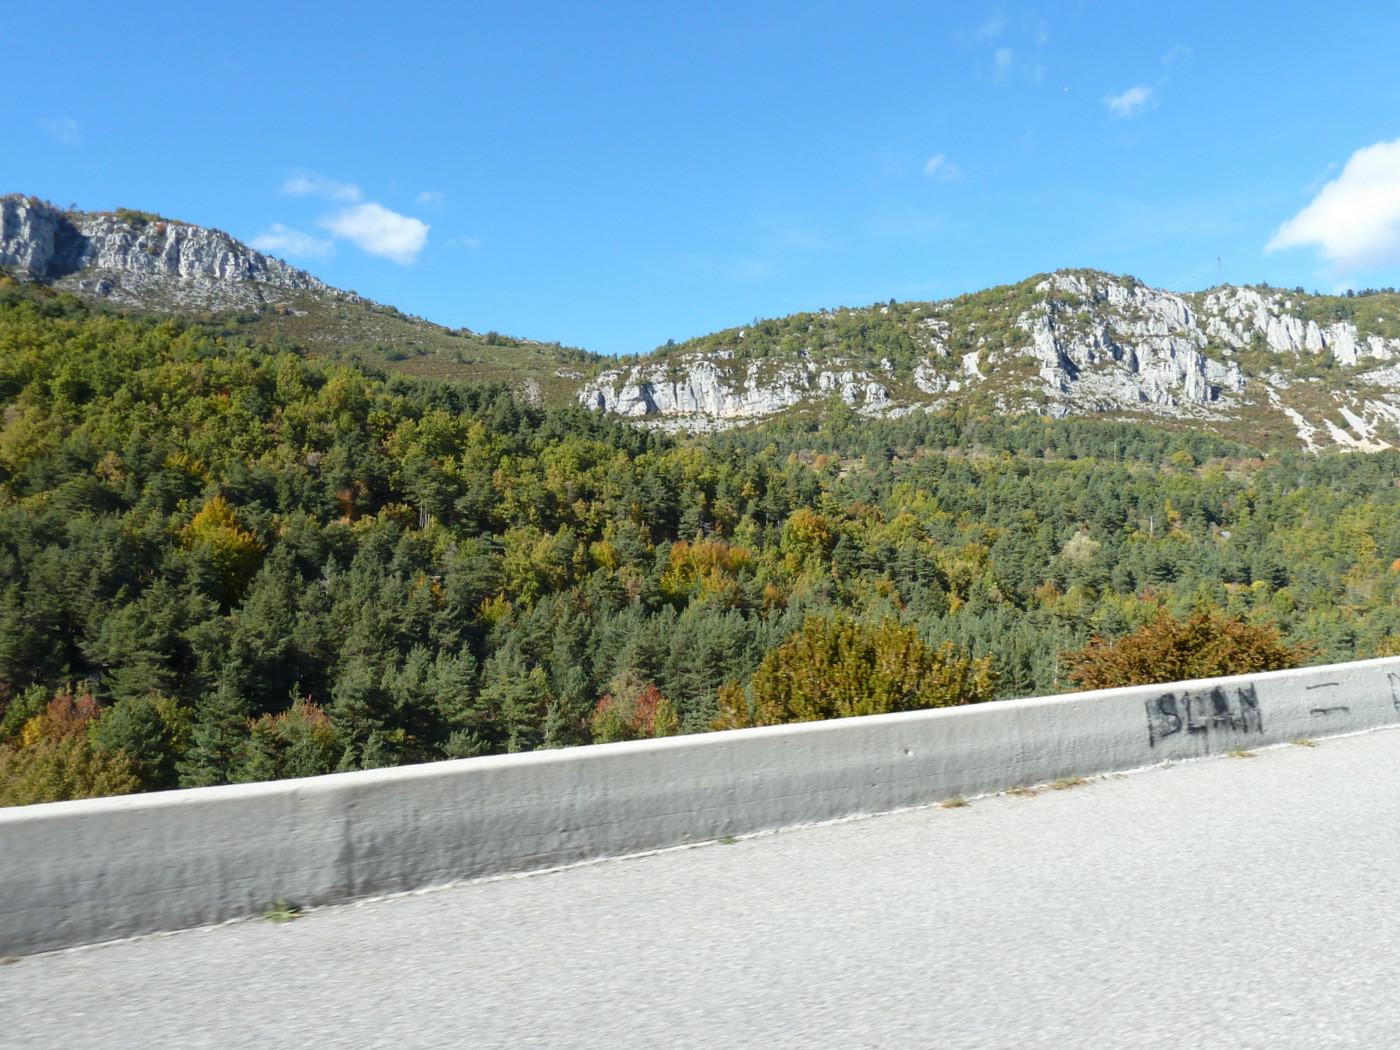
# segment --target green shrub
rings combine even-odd
[[[25,724],[44,712],[52,698],[52,692],[40,684],[31,687],[9,701],[0,714],[0,743],[12,742],[19,736]]]
[[[177,763],[189,746],[190,716],[171,699],[156,695],[140,697],[123,699],[106,709],[93,722],[89,732],[92,741],[106,750],[124,752],[145,789],[161,789],[177,787]]]
[[[713,728],[722,729],[779,724],[959,705],[993,699],[996,676],[989,658],[973,660],[956,652],[950,641],[935,651],[922,642],[916,630],[886,618],[877,625],[840,616],[809,616],[798,631],[764,657],[747,693],[734,681],[720,691],[721,713]]]
[[[331,720],[320,706],[301,698],[283,713],[265,715],[249,724],[250,733],[235,780],[252,781],[313,776],[334,772],[345,748]]]
[[[659,691],[657,687],[634,673],[627,673],[613,680],[609,692],[601,698],[589,723],[594,742],[601,743],[675,735],[679,730],[679,721],[673,706]]]
[[[141,790],[141,781],[131,760],[123,751],[106,749],[89,738],[89,727],[98,714],[97,704],[89,694],[64,688],[38,713],[29,718],[12,741],[0,744],[0,806],[23,805],[129,793]]]
[[[13,806],[132,793],[141,790],[141,781],[130,760],[121,752],[114,752],[98,747],[84,737],[75,736],[56,740],[43,740],[23,749],[0,744],[0,806]]]
[[[1183,621],[1173,617],[1163,608],[1154,619],[1111,642],[1096,635],[1082,649],[1060,654],[1067,669],[1065,676],[1080,690],[1107,688],[1246,674],[1297,667],[1313,656],[1314,648],[1309,642],[1292,647],[1282,642],[1275,627],[1250,625],[1237,616],[1228,618],[1217,609],[1198,609]]]
[[[113,213],[115,218],[119,221],[135,228],[142,228],[149,224],[164,221],[159,214],[134,209],[120,208]]]

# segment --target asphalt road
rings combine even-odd
[[[321,910],[282,924],[259,920],[23,958],[0,968],[0,1045],[7,1047],[722,1047],[1139,1048],[1400,1046],[1400,731],[1387,731],[1132,774],[1034,794],[980,799],[963,808],[931,808]]]

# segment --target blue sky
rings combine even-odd
[[[879,300],[940,298],[1060,267],[1093,266],[1184,291],[1215,284],[1218,257],[1227,281],[1331,289],[1400,284],[1400,8],[1393,4],[1051,3],[1046,4],[780,3],[565,4],[536,2],[396,5],[50,3],[7,9],[7,108],[0,192],[19,191],[89,210],[134,207],[213,227],[270,247],[328,281],[441,322],[625,354],[768,315]]]

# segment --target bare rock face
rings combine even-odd
[[[220,231],[135,213],[66,213],[33,198],[13,194],[0,197],[0,265],[25,269],[35,278],[92,297],[107,298],[124,305],[174,309],[211,309],[238,308],[264,301],[263,288],[291,291],[332,291],[326,284],[278,259],[268,257]]]
[[[16,195],[0,196],[0,264],[20,267],[46,275],[64,267],[64,259],[77,259],[81,253],[77,231],[55,209]],[[60,247],[58,243],[60,236],[67,242]],[[75,267],[67,266],[67,272]]]
[[[891,417],[946,407],[969,398],[982,410],[1067,416],[1102,413],[1231,425],[1248,440],[1261,425],[1271,441],[1287,439],[1305,448],[1375,449],[1400,446],[1400,304],[1391,316],[1275,289],[1225,286],[1192,295],[1151,288],[1132,278],[1079,269],[951,300],[795,315],[756,334],[740,328],[613,367],[589,378],[570,373],[579,403],[651,426],[706,431],[760,421],[784,412],[839,402],[868,417]],[[81,296],[144,309],[198,311],[276,307],[292,293],[364,302],[223,233],[138,212],[94,213],[63,211],[32,197],[0,195],[0,267]],[[535,401],[544,395],[527,382],[523,394]]]
[[[727,424],[765,418],[811,399],[824,399],[834,394],[853,407],[874,415],[892,401],[889,389],[869,370],[818,368],[806,361],[775,368],[756,361],[743,367],[720,368],[732,358],[722,350],[709,356],[693,355],[676,363],[661,363],[605,372],[581,388],[577,399],[586,406],[624,416],[699,431],[722,429]]]
[[[1224,395],[1242,393],[1247,381],[1236,363],[1219,361],[1203,352],[1211,338],[1200,328],[1195,310],[1183,298],[1126,282],[1091,283],[1076,274],[1059,274],[1039,285],[1040,302],[1014,319],[1014,324],[1028,335],[1039,378],[1039,393],[1055,416],[1116,406],[1168,410],[1217,403]],[[836,393],[850,406],[868,415],[887,415],[944,404],[949,396],[982,384],[1009,355],[1005,350],[978,349],[961,354],[956,372],[938,366],[938,359],[951,356],[946,343],[956,335],[954,323],[940,318],[927,318],[918,323],[930,356],[909,375],[916,397],[902,400],[892,390],[893,368],[882,360],[880,375],[835,358],[818,366],[809,359],[762,374],[755,363],[744,373],[717,365],[731,356],[729,351],[693,354],[604,373],[581,389],[578,399],[585,405],[626,416],[706,429],[768,416],[808,400]]]
[[[943,407],[972,393],[1006,412],[1038,411],[1054,417],[1102,412],[1219,422],[1256,410],[1272,414],[1305,447],[1380,448],[1400,439],[1400,364],[1376,368],[1400,359],[1400,339],[1360,331],[1353,321],[1315,317],[1287,291],[1229,287],[1185,295],[1148,287],[1133,279],[1088,271],[1061,271],[1042,280],[1001,317],[984,301],[979,313],[962,311],[958,301],[905,305],[903,330],[924,356],[899,368],[819,351],[819,332],[805,351],[778,356],[769,349],[757,360],[741,365],[730,347],[743,346],[745,330],[723,333],[730,345],[706,351],[684,349],[602,373],[582,386],[577,395],[582,404],[669,429],[713,430],[757,420],[836,396],[863,415],[890,416]],[[1311,362],[1349,370],[1347,382],[1327,386]],[[1240,355],[1258,369],[1260,354],[1275,355],[1283,364],[1247,376]],[[890,312],[878,306],[842,314],[847,322]]]
[[[1378,336],[1361,337],[1355,324],[1338,321],[1321,328],[1315,320],[1304,320],[1292,314],[1294,303],[1285,292],[1263,293],[1251,288],[1228,288],[1205,295],[1205,307],[1211,314],[1206,330],[1213,338],[1235,349],[1245,349],[1256,335],[1261,336],[1268,349],[1279,354],[1313,354],[1330,351],[1337,364],[1355,367],[1364,357],[1384,361],[1400,355],[1400,339],[1387,340]]]
[[[1126,287],[1118,282],[1092,283],[1071,273],[1041,283],[1036,290],[1048,296],[1016,321],[1031,337],[1046,395],[1068,414],[1071,409],[1101,410],[1104,405],[1169,410],[1188,405],[1206,405],[1219,401],[1224,394],[1244,392],[1246,381],[1237,363],[1217,361],[1203,352],[1210,342],[1190,304],[1178,296],[1137,285]],[[1073,303],[1054,293],[1070,293]]]

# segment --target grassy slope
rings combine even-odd
[[[324,296],[305,295],[283,299],[290,312],[269,309],[257,314],[250,312],[218,318],[274,345],[283,340],[304,347],[311,355],[379,366],[390,372],[450,381],[504,381],[521,394],[552,404],[570,400],[581,378],[600,360],[598,355],[558,345],[449,328],[367,301],[350,301]]]

